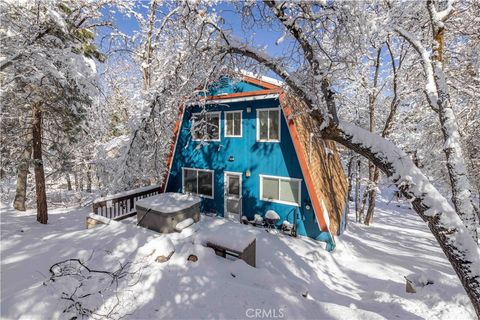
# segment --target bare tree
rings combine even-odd
[[[397,65],[395,61],[395,57],[390,44],[387,40],[386,44],[389,54],[393,77],[392,84],[392,88],[393,96],[390,103],[388,115],[385,121],[381,134],[381,138],[387,138],[390,134],[392,130],[400,101],[398,86],[399,70],[401,68],[403,59],[405,56],[400,55],[398,65]],[[374,166],[373,173],[371,177],[372,186],[370,189],[368,197],[368,203],[369,201],[367,212],[364,221],[365,224],[368,225],[372,222],[374,212],[377,193],[377,189],[380,177],[380,171],[378,167]]]
[[[428,53],[427,49],[416,36],[401,27],[395,27],[396,31],[410,43],[420,56],[426,79],[425,92],[429,105],[438,115],[444,142],[443,152],[446,158],[446,164],[452,191],[452,199],[455,209],[474,239],[478,241],[477,229],[479,224],[477,220],[478,212],[472,193],[473,189],[468,177],[462,143],[455,113],[451,105],[445,75],[443,69],[446,25],[446,21],[454,12],[454,0],[446,1],[446,8],[438,11],[434,0],[427,0],[426,5],[430,19],[430,23],[432,31],[431,45],[432,55]]]

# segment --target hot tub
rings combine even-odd
[[[179,193],[163,193],[136,201],[137,219],[139,225],[152,230],[163,233],[170,233],[175,231],[175,226],[180,222],[191,217],[196,222],[198,222],[200,218],[200,207],[201,197]]]

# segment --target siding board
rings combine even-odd
[[[290,95],[286,95],[283,102],[284,105],[288,106],[293,114],[292,119],[294,121],[302,149],[303,156],[307,159],[310,174],[312,178],[316,194],[321,202],[323,201],[328,212],[330,222],[329,229],[333,235],[338,235],[343,214],[346,207],[346,196],[348,185],[347,179],[343,169],[338,151],[334,142],[321,139],[317,133],[317,125],[312,117],[309,116],[305,105],[300,101]]]

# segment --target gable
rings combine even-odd
[[[200,95],[203,96],[207,95],[209,100],[217,100],[233,98],[243,98],[252,96],[256,96],[274,94],[278,94],[282,91],[282,87],[278,83],[272,84],[275,80],[269,81],[261,80],[244,75],[242,75],[238,78],[235,78],[227,76],[222,76],[215,82],[208,86],[207,92],[201,92]]]
[[[222,76],[215,82],[208,87],[208,91],[207,96],[216,96],[230,94],[250,92],[253,92],[267,89],[266,87],[243,80],[238,81],[226,76]]]

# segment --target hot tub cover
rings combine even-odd
[[[201,198],[197,196],[193,195],[178,193],[167,192],[153,196],[138,200],[135,205],[155,211],[165,213],[172,213],[176,212],[181,211],[201,202]]]

